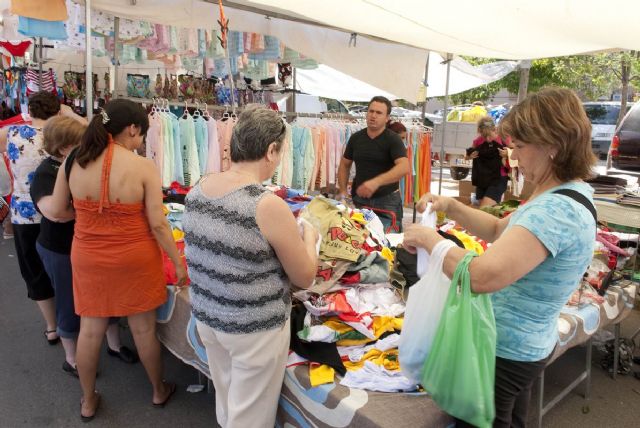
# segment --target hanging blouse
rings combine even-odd
[[[208,154],[206,166],[206,172],[208,173],[221,171],[221,156],[220,146],[218,138],[218,127],[216,121],[212,118],[210,118],[206,121],[208,129]]]
[[[199,164],[199,170],[203,173],[207,170],[206,166],[208,157],[208,145],[209,141],[208,136],[208,129],[207,122],[201,115],[194,117],[195,133]]]
[[[171,123],[173,147],[174,152],[174,169],[172,177],[173,181],[177,181],[180,185],[185,185],[184,172],[184,165],[182,151],[181,133],[180,132],[179,120],[175,114],[171,113],[169,116],[170,123]]]
[[[163,137],[163,159],[162,182],[162,187],[170,187],[173,179],[175,168],[175,158],[174,151],[173,130],[171,121],[167,113],[162,114]]]
[[[162,172],[164,164],[163,161],[163,123],[158,112],[154,112],[149,115],[149,127],[146,138],[146,157],[153,160],[162,178]]]
[[[229,119],[218,121],[218,133],[220,141],[220,149],[221,169],[221,173],[229,169],[231,165],[230,150],[230,146],[233,129],[235,125],[235,120],[232,118],[227,118]]]
[[[11,0],[11,14],[48,21],[67,21],[67,8],[64,0],[47,0],[46,7],[43,7],[42,0]]]
[[[200,178],[200,173],[197,146],[195,136],[195,127],[193,117],[184,117],[179,118],[180,136],[182,148],[184,180],[186,186],[193,186]]]

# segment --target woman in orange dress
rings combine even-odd
[[[166,292],[160,247],[166,251],[175,266],[178,277],[178,287],[186,283],[186,272],[182,264],[168,224],[163,214],[160,176],[153,162],[137,155],[132,151],[141,146],[149,125],[147,116],[142,107],[132,101],[118,99],[107,104],[101,114],[95,116],[89,125],[79,148],[66,159],[64,168],[60,168],[53,196],[58,209],[64,211],[72,198],[77,217],[71,255],[75,309],[81,320],[77,354],[77,366],[83,392],[81,403],[81,416],[84,421],[92,419],[97,411],[100,397],[95,390],[95,379],[101,341],[111,316],[127,316],[138,352],[153,387],[152,403],[156,406],[164,406],[175,390],[175,384],[164,383],[159,342],[155,335],[156,308],[166,301]]]

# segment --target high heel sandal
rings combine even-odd
[[[85,399],[81,398],[81,408],[80,415],[82,422],[86,423],[89,422],[94,419],[98,411],[100,404],[101,397],[99,393],[97,391],[93,391],[96,397],[96,404],[93,415],[87,416],[83,415],[82,412],[82,405],[84,404],[84,400]]]
[[[44,333],[44,335],[50,345],[55,345],[59,343],[60,342],[60,338],[58,335],[57,337],[53,339],[49,339],[48,335],[50,334],[57,333],[57,331],[55,330],[45,330]]]

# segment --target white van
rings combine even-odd
[[[322,98],[316,96],[304,94],[295,94],[295,109],[297,113],[311,113],[315,114],[326,113],[333,113],[348,114],[349,112],[348,108],[339,100]],[[291,94],[287,94],[288,96],[283,98],[277,102],[280,111],[287,111],[287,100]]]
[[[591,137],[592,143],[592,148],[595,154],[601,159],[605,159],[607,155],[611,141],[616,129],[617,120],[620,112],[621,104],[619,101],[613,101],[609,102],[588,102],[582,103],[592,125],[592,133]],[[631,107],[633,103],[627,103],[627,112]]]

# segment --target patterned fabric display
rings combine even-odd
[[[127,92],[128,96],[132,97],[143,98],[148,98],[150,95],[150,77],[147,75],[131,74],[127,74]]]

